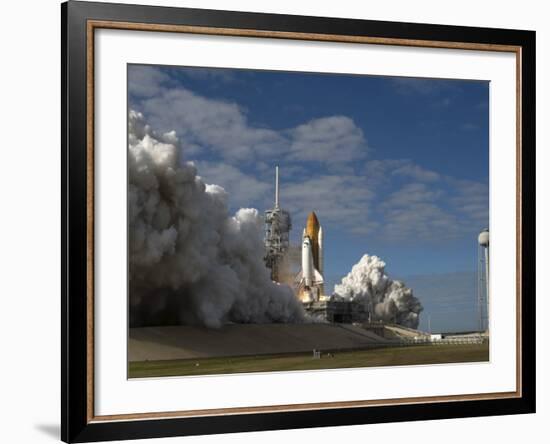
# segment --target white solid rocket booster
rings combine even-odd
[[[323,275],[324,271],[323,269],[324,265],[323,248],[323,232],[322,227],[319,228],[318,239],[318,248],[319,262],[318,266],[320,274]]]

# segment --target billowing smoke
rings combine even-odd
[[[391,322],[412,328],[418,328],[419,315],[423,308],[420,302],[413,294],[412,290],[399,281],[394,281],[385,274],[385,262],[376,256],[364,255],[358,263],[354,265],[350,273],[342,279],[340,284],[335,285],[334,292],[334,297],[357,302],[364,305],[366,310],[371,313],[372,320]]]
[[[218,327],[226,323],[237,322],[241,323],[296,322],[304,319],[303,309],[288,286],[273,283],[263,261],[262,221],[256,209],[241,209],[233,217],[228,214],[227,193],[219,186],[205,184],[197,174],[196,166],[181,159],[179,142],[174,132],[158,135],[145,123],[142,114],[131,111],[129,117],[129,190],[129,272],[130,326],[181,324],[204,325],[208,327]]]

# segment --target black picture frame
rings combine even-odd
[[[528,413],[535,412],[535,102],[535,32],[527,31],[374,21],[176,8],[70,1],[61,5],[62,102],[62,173],[61,180],[62,202],[62,310],[61,439],[66,442],[82,442],[301,428]],[[88,358],[90,337],[93,333],[93,322],[90,318],[87,295],[89,290],[89,240],[88,223],[90,215],[87,147],[89,142],[87,96],[87,80],[90,73],[87,63],[87,24],[90,20],[237,29],[339,36],[367,36],[375,38],[441,42],[458,42],[491,45],[511,45],[520,48],[521,104],[520,212],[521,222],[521,255],[519,259],[521,303],[520,335],[521,395],[509,398],[384,405],[360,407],[338,407],[315,410],[242,413],[227,415],[97,421],[90,417],[89,376],[93,369]]]

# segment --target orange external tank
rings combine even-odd
[[[308,216],[306,223],[305,235],[309,237],[311,241],[312,247],[312,253],[314,265],[316,269],[319,269],[320,262],[319,259],[319,233],[320,225],[317,217],[315,212],[311,212]]]

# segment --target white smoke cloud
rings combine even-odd
[[[354,265],[350,273],[342,279],[340,284],[335,285],[334,292],[335,297],[364,304],[366,309],[371,312],[373,320],[379,320],[387,322],[391,322],[412,328],[418,328],[419,315],[423,308],[420,302],[413,294],[412,290],[399,281],[395,281],[388,277],[385,272],[386,263],[376,256],[364,255],[358,263]]]
[[[228,215],[227,194],[220,186],[205,184],[197,174],[196,166],[179,158],[180,146],[175,133],[157,134],[145,122],[141,114],[131,110],[129,117],[129,232],[130,326],[169,324],[194,324],[217,327],[230,322],[296,322],[304,319],[303,309],[288,286],[273,283],[263,262],[262,221],[256,209],[241,209],[233,216]]]

